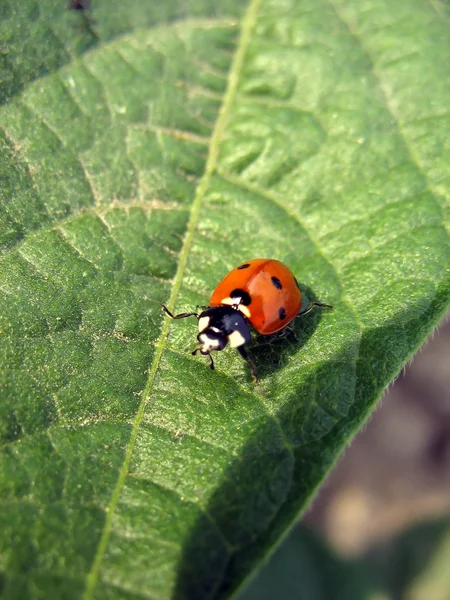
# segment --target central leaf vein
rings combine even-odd
[[[168,304],[172,309],[178,295],[198,222],[202,201],[210,183],[211,177],[216,169],[220,144],[222,139],[226,123],[237,89],[240,73],[242,69],[244,57],[246,52],[261,0],[252,0],[242,24],[241,34],[228,78],[228,83],[223,102],[214,128],[209,147],[209,151],[204,174],[197,189],[193,203],[182,250],[180,254],[178,266]],[[122,488],[127,475],[139,428],[143,418],[155,376],[159,367],[160,360],[166,345],[166,340],[169,328],[169,319],[166,317],[161,331],[145,388],[142,393],[142,398],[134,421],[132,430],[122,466],[108,508],[104,528],[90,572],[87,577],[84,600],[92,600],[95,591],[103,559],[108,545],[112,527],[112,521]]]

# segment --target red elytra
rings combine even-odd
[[[279,261],[272,259],[253,259],[243,263],[228,273],[217,286],[210,299],[210,306],[218,306],[232,303],[226,300],[230,298],[239,298],[241,289],[245,294],[240,295],[243,301],[239,308],[257,332],[263,335],[270,335],[283,329],[299,314],[302,304],[301,293],[296,279],[288,267]]]

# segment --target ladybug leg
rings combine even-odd
[[[304,316],[313,310],[314,307],[321,307],[328,308],[332,310],[333,306],[321,303],[315,302],[310,302],[305,310],[299,313],[299,316]]]
[[[254,384],[258,383],[256,367],[252,360],[249,357],[244,347],[240,346],[236,348],[241,356],[249,365],[252,377]]]
[[[295,341],[298,341],[298,337],[294,329],[290,326],[286,326],[286,327],[279,331],[273,334],[267,335],[259,335],[255,340],[253,347],[260,347],[270,345],[274,342],[285,337],[289,334],[289,335],[293,337]]]
[[[175,319],[179,319],[186,318],[191,316],[195,316],[197,318],[200,316],[196,313],[195,312],[187,313],[182,313],[177,315],[173,315],[166,306],[161,304],[163,310],[170,318]]]
[[[209,306],[201,305],[196,305],[197,310],[198,309],[202,309],[203,311],[206,310],[210,308]]]
[[[212,354],[208,354],[208,356],[210,360],[210,369],[213,370],[215,369],[215,367],[213,359],[211,355]],[[192,351],[192,353],[191,354],[195,356],[200,350],[200,348],[195,349],[197,350]]]
[[[298,337],[295,330],[292,327],[288,326],[283,330],[282,336],[283,334],[283,336],[289,333],[293,337],[295,341],[298,341]]]

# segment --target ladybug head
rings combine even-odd
[[[199,333],[197,337],[200,344],[198,351],[204,355],[208,355],[213,351],[219,351],[224,349],[227,343],[232,347],[238,348],[249,342],[251,338],[251,332],[249,323],[244,316],[237,308],[230,306],[215,306],[206,310],[199,315],[198,321]]]

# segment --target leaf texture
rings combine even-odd
[[[232,594],[298,516],[350,438],[369,415],[381,393],[439,321],[449,303],[449,134],[447,61],[450,55],[449,21],[428,2],[414,0],[394,5],[384,0],[267,0],[211,2],[129,3],[98,1],[89,16],[74,14],[51,2],[4,4],[2,27],[7,43],[0,111],[1,192],[0,235],[1,336],[0,411],[0,563],[3,597],[85,599],[225,598]],[[230,349],[217,357],[215,372],[188,352],[195,347],[196,322],[164,320],[158,301],[179,312],[207,303],[212,289],[231,267],[259,255],[281,259],[295,272],[307,297],[334,304],[334,311],[312,314],[296,324],[297,340],[281,340],[251,349],[262,383],[254,388],[245,365]],[[33,44],[25,44],[19,32],[27,31]]]

